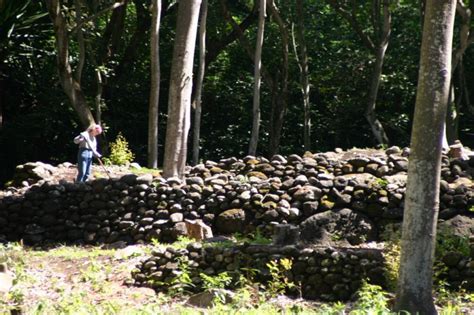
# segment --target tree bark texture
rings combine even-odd
[[[246,52],[250,60],[255,63],[255,52],[250,43],[247,39],[244,34],[245,28],[237,23],[231,15],[228,9],[226,4],[226,0],[220,0],[221,5],[224,17],[229,23],[238,37],[240,43]],[[263,77],[265,81],[269,86],[273,94],[276,88],[275,85],[275,79],[271,76],[269,71],[265,66],[263,62],[261,64],[261,72]]]
[[[312,125],[310,107],[310,88],[308,71],[308,56],[305,38],[304,13],[304,7],[303,0],[296,0],[297,31],[296,34],[298,40],[297,44],[299,49],[296,49],[296,43],[295,46],[295,55],[298,56],[298,63],[300,71],[300,78],[301,90],[303,97],[304,119],[304,149],[307,151],[311,151],[311,129]]]
[[[203,0],[201,6],[200,18],[199,35],[199,62],[197,79],[196,84],[196,93],[195,97],[193,139],[193,151],[192,160],[194,165],[198,164],[199,160],[200,144],[201,115],[202,113],[202,90],[203,86],[204,76],[206,65],[205,61],[206,51],[206,28],[207,20],[208,2],[207,0]]]
[[[57,64],[61,86],[68,97],[80,120],[84,127],[86,127],[95,121],[86,101],[80,83],[74,78],[69,61],[69,40],[67,32],[67,27],[66,20],[61,10],[61,5],[60,0],[46,0],[46,3],[50,17],[53,23],[57,54]]]
[[[376,44],[373,49],[375,56],[375,61],[371,81],[371,86],[369,91],[368,100],[365,116],[372,130],[372,132],[378,144],[388,144],[389,140],[382,124],[377,117],[376,112],[376,105],[378,92],[379,90],[386,50],[387,50],[391,31],[391,23],[390,0],[377,1],[379,0],[373,2],[374,12],[373,23],[375,31],[376,30],[374,35],[376,42]],[[382,28],[376,27],[382,19]],[[380,11],[382,11],[382,17],[380,17]]]
[[[268,7],[279,28],[281,36],[282,59],[282,64],[281,69],[278,70],[279,76],[281,76],[281,80],[278,80],[278,91],[279,96],[276,103],[272,104],[272,114],[270,128],[270,140],[269,155],[272,156],[278,153],[281,140],[283,126],[287,108],[288,98],[288,77],[289,61],[288,63],[289,55],[289,34],[287,25],[283,20],[273,0],[268,0]]]
[[[161,15],[161,0],[152,0],[152,25],[150,38],[151,76],[151,82],[149,102],[148,123],[148,168],[156,168],[158,165],[158,113],[159,105],[160,83],[160,69],[159,46],[159,35]]]
[[[177,176],[183,178],[187,155],[187,139],[190,126],[190,116],[193,62],[199,12],[201,0],[179,1],[176,35],[173,52],[168,105],[168,115],[163,168],[163,176],[166,178]]]
[[[258,144],[260,125],[260,96],[261,74],[261,57],[263,44],[264,30],[265,19],[266,11],[266,0],[260,0],[258,30],[256,46],[255,50],[254,69],[254,92],[253,96],[252,123],[252,127],[248,153],[251,155],[256,155],[257,148]]]
[[[399,311],[403,310],[415,314],[436,314],[432,296],[432,269],[435,245],[436,227],[439,205],[439,194],[441,159],[441,141],[448,99],[451,71],[451,60],[453,29],[456,0],[427,0],[426,5],[418,84],[413,129],[411,139],[411,152],[409,165],[402,233],[401,255],[399,277],[395,310]]]

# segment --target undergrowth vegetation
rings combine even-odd
[[[288,273],[292,266],[292,260],[284,258],[267,262],[269,280],[265,283],[258,283],[254,280],[259,270],[253,269],[246,269],[236,276],[226,271],[215,275],[200,274],[203,291],[214,293],[210,308],[201,308],[190,306],[186,302],[190,296],[192,282],[189,267],[185,260],[179,261],[179,271],[175,276],[174,284],[167,294],[154,292],[150,289],[138,288],[130,286],[130,269],[153,250],[161,246],[172,246],[178,248],[183,248],[192,241],[186,238],[180,238],[177,243],[133,246],[116,250],[107,250],[94,247],[61,246],[49,249],[36,249],[28,248],[16,243],[0,245],[0,263],[5,263],[15,275],[12,288],[0,301],[0,314],[7,314],[19,312],[26,314],[259,314],[351,314],[355,315],[370,314],[389,314],[394,295],[393,287],[389,288],[389,293],[379,286],[365,282],[349,302],[324,303],[315,301],[307,301],[299,298],[300,284],[293,281]],[[452,291],[443,281],[437,281],[436,296],[440,314],[447,315],[464,314],[474,302],[474,295],[463,291]],[[387,257],[392,257],[387,266],[392,269],[391,274],[395,277],[397,265],[396,259],[399,248],[393,244]],[[233,280],[237,285],[237,289],[227,290]],[[291,292],[291,298],[284,294]],[[258,242],[263,241],[257,234]],[[451,245],[446,250],[454,249]]]

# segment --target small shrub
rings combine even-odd
[[[388,183],[389,183],[387,179],[383,178],[376,178],[371,184],[372,188],[379,189],[383,189],[387,187]]]
[[[349,313],[355,315],[376,314],[389,314],[390,312],[387,305],[388,299],[387,295],[380,286],[370,284],[364,281],[360,290],[357,292],[358,298],[355,304],[355,308]]]
[[[395,291],[397,285],[399,268],[400,266],[400,259],[401,249],[400,242],[391,241],[393,242],[385,242],[385,248],[383,252],[385,268],[385,276],[387,280],[387,286],[391,291]]]
[[[124,136],[119,132],[115,141],[110,144],[110,155],[108,158],[104,158],[105,164],[122,165],[127,165],[133,161],[134,155],[128,147],[128,143]]]
[[[287,273],[291,270],[292,266],[292,260],[287,258],[281,258],[283,259],[271,261],[266,264],[269,270],[271,278],[267,285],[267,290],[270,296],[276,296],[280,294],[284,294],[287,289],[291,289],[295,287],[295,284],[289,280]]]
[[[171,286],[169,287],[168,292],[171,296],[175,296],[190,292],[195,286],[192,281],[190,272],[189,268],[189,262],[186,256],[182,256],[177,259],[179,268],[178,267],[179,272],[173,279],[171,282]]]
[[[215,276],[210,276],[200,272],[200,276],[203,281],[203,288],[208,289],[206,290],[217,289],[222,289],[229,285],[232,281],[232,277],[227,273],[229,272],[222,272]]]

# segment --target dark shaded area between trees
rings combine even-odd
[[[44,3],[40,1],[15,1],[17,8],[6,1],[0,1],[0,156],[0,184],[11,178],[15,165],[36,160],[52,163],[76,160],[76,148],[71,139],[83,129],[59,83],[56,64],[53,28]],[[308,50],[313,152],[322,152],[336,148],[371,147],[376,145],[364,115],[374,59],[372,52],[366,49],[354,29],[334,10],[322,1],[305,1],[305,39]],[[125,136],[139,163],[146,164],[148,98],[150,89],[149,32],[150,18],[149,1],[125,1],[120,17],[116,8],[98,15],[96,21],[82,24],[86,47],[86,58],[81,82],[87,103],[93,107],[97,87],[95,75],[98,60],[103,62],[102,122],[107,129],[100,141],[106,151],[106,143],[113,140],[120,131]],[[252,119],[253,64],[223,15],[220,1],[209,1],[207,28],[207,63],[202,98],[201,159],[217,160],[224,157],[246,155]],[[421,37],[421,19],[419,6],[408,1],[400,1],[392,10],[392,28],[377,99],[376,115],[383,124],[391,145],[408,146],[415,98]],[[289,48],[289,58],[287,107],[279,150],[281,154],[303,153],[303,99],[300,91],[299,72],[293,48]],[[160,58],[161,74],[159,120],[159,162],[161,166],[165,134],[172,49],[176,20],[176,7],[164,0],[160,30]],[[473,119],[468,96],[472,95],[472,85],[461,86],[458,82],[473,82],[474,69],[473,48],[468,47],[462,60],[463,75],[455,72],[453,78],[456,93],[460,98],[458,137],[467,146],[474,146],[472,130]],[[281,32],[275,20],[267,14],[262,61],[276,82],[282,80]],[[255,44],[257,28],[257,13],[252,1],[228,1],[227,6],[231,15],[241,26],[248,41]],[[261,97],[262,117],[258,155],[268,155],[270,141],[272,92],[268,82],[263,76]],[[296,9],[289,3],[277,2],[282,17],[288,26],[296,22]],[[78,62],[78,46],[71,28],[70,60],[75,67]],[[96,3],[101,10],[109,7],[114,1],[83,1],[84,15],[92,16],[86,9]],[[359,21],[369,20],[370,4],[356,8]],[[72,20],[75,13],[73,1],[64,1],[65,11]],[[454,42],[458,44],[461,19],[457,15]],[[363,32],[372,32],[371,24],[362,24]]]

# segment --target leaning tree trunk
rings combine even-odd
[[[436,314],[432,296],[432,269],[434,256],[437,216],[438,218],[441,157],[441,144],[443,128],[448,98],[451,73],[451,57],[455,4],[456,0],[427,0],[426,6],[416,103],[411,143],[412,152],[410,156],[402,232],[402,237],[400,267],[396,303],[394,308],[398,311],[407,311],[411,314]]]
[[[381,123],[378,119],[375,111],[378,92],[381,78],[383,63],[391,32],[391,11],[390,7],[392,0],[372,0],[372,19],[373,39],[366,33],[357,18],[355,7],[347,8],[337,0],[326,0],[326,2],[334,8],[343,18],[347,20],[357,34],[358,34],[365,46],[375,54],[375,63],[372,73],[371,86],[368,95],[367,106],[365,112],[365,116],[370,126],[375,139],[380,144],[388,144],[388,138]],[[356,1],[352,0],[350,4],[355,5]]]
[[[191,102],[193,62],[198,20],[201,0],[179,1],[176,35],[173,52],[168,107],[168,115],[163,168],[163,175],[165,178],[174,177],[184,177],[184,172],[187,154],[187,139],[190,126],[190,110]]]
[[[260,96],[261,74],[260,76],[261,68],[261,58],[263,42],[266,6],[266,0],[260,0],[259,15],[258,30],[256,47],[255,51],[254,68],[254,86],[253,103],[252,118],[253,116],[252,125],[251,136],[249,146],[249,155],[256,155],[257,148],[259,136],[260,124]]]
[[[298,62],[300,73],[301,89],[303,97],[304,119],[304,148],[307,152],[311,150],[311,130],[312,122],[311,124],[310,103],[310,88],[308,70],[308,56],[306,43],[304,33],[305,33],[304,18],[304,9],[302,0],[296,0],[297,26],[297,33],[299,51],[300,52],[296,51],[296,43],[295,46],[295,56],[299,55]]]
[[[388,144],[388,140],[389,141],[382,124],[377,117],[375,112],[376,106],[377,97],[379,89],[383,66],[384,59],[386,50],[388,46],[388,41],[379,47],[378,46],[376,53],[376,58],[374,66],[373,71],[367,106],[365,116],[371,128],[373,134],[378,144]]]
[[[365,112],[365,116],[371,128],[373,134],[378,144],[388,144],[389,140],[382,124],[377,117],[375,110],[376,108],[377,97],[380,85],[385,55],[389,42],[391,30],[391,23],[390,0],[383,0],[382,4],[374,3],[374,11],[379,17],[380,8],[380,4],[382,9],[382,28],[379,32],[378,44],[374,47],[375,57],[375,62],[373,70],[370,91],[369,91],[367,107]]]
[[[200,20],[199,33],[199,60],[198,75],[196,85],[195,105],[193,137],[193,164],[195,165],[199,162],[200,140],[201,117],[202,109],[201,97],[202,95],[202,89],[206,64],[205,65],[206,45],[206,33],[207,13],[208,5],[207,0],[203,0],[201,6]]]
[[[65,17],[61,11],[61,5],[60,0],[46,0],[46,5],[48,9],[50,17],[53,23],[57,53],[57,66],[59,73],[60,82],[66,95],[67,95],[81,122],[85,126],[87,126],[94,122],[93,116],[88,106],[80,84],[74,77],[72,71],[69,61],[69,41],[66,21]]]
[[[148,116],[148,168],[156,168],[158,165],[158,113],[159,103],[160,81],[160,69],[159,46],[159,35],[161,12],[161,0],[152,0],[152,21],[151,36],[150,40],[151,44],[150,50],[151,64],[151,81]]]

